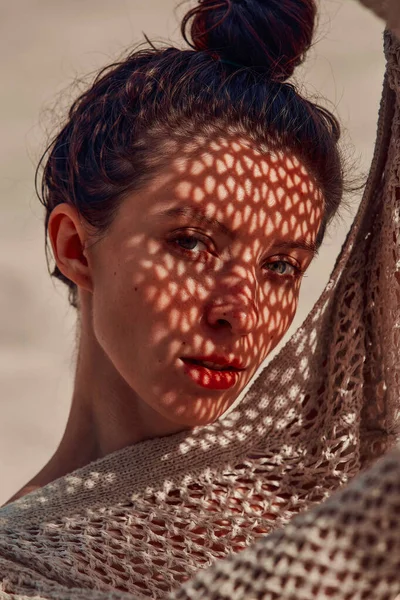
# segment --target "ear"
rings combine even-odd
[[[81,218],[76,208],[66,203],[61,203],[54,208],[50,216],[48,226],[48,233],[56,263],[61,273],[79,287],[90,292],[93,290],[89,264],[85,255],[85,245],[88,237],[88,233],[82,225]]]

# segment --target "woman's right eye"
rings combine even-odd
[[[204,258],[208,255],[213,254],[212,248],[212,243],[208,244],[200,238],[200,236],[189,234],[181,234],[174,237],[168,242],[173,245],[178,251],[186,254],[187,256],[195,258],[200,257],[204,257]]]
[[[195,251],[200,252],[208,249],[205,243],[198,238],[194,236],[182,236],[175,238],[174,242],[183,249],[189,251]]]
[[[217,257],[217,252],[214,244],[211,238],[195,233],[187,232],[175,233],[168,241],[169,246],[172,247],[175,253],[193,261],[210,264],[208,263]]]

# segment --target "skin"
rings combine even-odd
[[[80,307],[80,344],[71,412],[62,441],[53,457],[37,476],[11,499],[18,497],[111,452],[146,439],[167,435],[214,421],[229,408],[267,356],[285,334],[295,315],[302,276],[315,256],[315,244],[323,213],[323,198],[313,179],[302,164],[289,152],[261,152],[240,135],[199,141],[180,148],[168,164],[147,186],[125,198],[108,230],[101,237],[84,222],[72,205],[60,204],[51,213],[49,233],[56,262],[62,273],[78,286]],[[181,357],[206,356],[212,353],[239,359],[245,366],[233,387],[227,390],[204,389],[186,373]]]

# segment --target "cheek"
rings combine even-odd
[[[205,288],[179,270],[180,261],[165,258],[164,254],[159,253],[152,255],[136,254],[132,259],[126,257],[108,266],[95,286],[94,309],[94,323],[96,335],[104,349],[112,353],[124,351],[128,348],[141,343],[156,348],[156,352],[168,357],[175,352],[183,337],[198,327],[204,302]]]
[[[163,334],[162,327],[168,328],[169,336],[173,333],[177,335],[189,333],[200,320],[204,303],[213,284],[213,278],[209,281],[207,275],[201,273],[201,283],[197,278],[196,263],[188,263],[175,257],[163,247],[154,245],[154,253],[143,255],[137,260],[133,266],[130,278],[139,296],[141,304],[146,312],[153,320],[155,334],[157,339],[150,338],[157,343]]]
[[[126,280],[121,280],[118,274],[111,273],[109,282],[95,288],[93,299],[93,325],[94,333],[99,343],[109,356],[113,359],[119,354],[125,353],[132,345],[138,322],[142,323],[146,316],[140,296],[140,287],[128,284]],[[138,314],[142,316],[138,320]]]
[[[124,352],[129,352],[131,357],[132,342],[134,342],[138,326],[142,326],[148,315],[145,309],[144,286],[138,282],[144,279],[138,272],[130,255],[122,252],[120,246],[105,243],[98,251],[95,257],[93,271],[93,328],[96,339],[108,355],[113,359]]]
[[[276,285],[268,285],[264,291],[263,299],[259,309],[259,326],[257,329],[257,339],[253,340],[253,353],[255,358],[257,357],[260,363],[262,362],[280,341],[289,328],[297,310],[300,286],[300,279],[293,283]]]

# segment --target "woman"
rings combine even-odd
[[[315,15],[314,0],[297,2],[229,3],[203,2],[183,19],[183,35],[190,25],[194,50],[143,50],[102,72],[92,87],[73,104],[68,121],[54,141],[45,160],[42,197],[46,210],[46,226],[56,263],[54,274],[68,285],[72,304],[78,308],[80,339],[72,408],[64,436],[52,460],[13,499],[44,485],[118,449],[143,441],[213,422],[227,410],[287,330],[295,314],[301,280],[322,241],[327,224],[338,209],[343,190],[342,166],[338,149],[339,128],[335,119],[326,111],[301,98],[290,84],[284,84],[311,44]]]
[[[387,206],[369,201],[373,186],[383,180],[394,98],[387,82],[381,121],[379,149],[360,213],[327,289],[305,325],[250,390],[237,409],[221,417],[286,330],[294,314],[301,277],[322,240],[326,225],[339,206],[343,188],[337,125],[332,116],[302,99],[291,85],[283,83],[310,45],[316,6],[311,2],[217,2],[205,0],[184,19],[183,28],[189,24],[195,51],[145,51],[106,72],[73,107],[67,124],[54,142],[45,168],[43,195],[47,213],[46,222],[57,266],[54,274],[66,281],[80,316],[81,340],[73,404],[64,439],[52,460],[28,486],[40,488],[1,509],[0,569],[6,594],[64,598],[96,597],[94,590],[130,592],[136,597],[161,598],[205,565],[240,550],[316,502],[320,502],[391,444],[396,436],[396,402],[389,402],[386,391],[395,392],[396,362],[390,372],[381,357],[383,331],[387,348],[395,348],[395,312],[383,321],[376,281],[390,308],[397,289],[387,286],[388,267],[397,260],[395,250],[387,255],[382,270],[382,230],[390,242],[395,240],[391,212],[397,199],[393,179],[386,180]],[[302,556],[301,542],[285,558],[282,575],[278,558],[266,582],[262,562],[247,580],[219,568],[177,593],[181,597],[208,596],[207,581],[212,580],[214,597],[285,597],[303,597],[298,566],[311,573],[318,545],[314,534]],[[362,574],[352,579],[353,596],[340,590],[344,578],[331,582],[328,563],[336,558],[330,553],[317,574],[330,584],[308,588],[313,597],[357,598]],[[330,548],[332,504],[306,516]],[[303,522],[264,540],[271,546],[304,531]],[[397,588],[389,579],[379,599]],[[394,169],[399,157],[392,152],[389,165]],[[369,579],[362,592],[375,589]],[[378,579],[382,562],[373,565]]]

